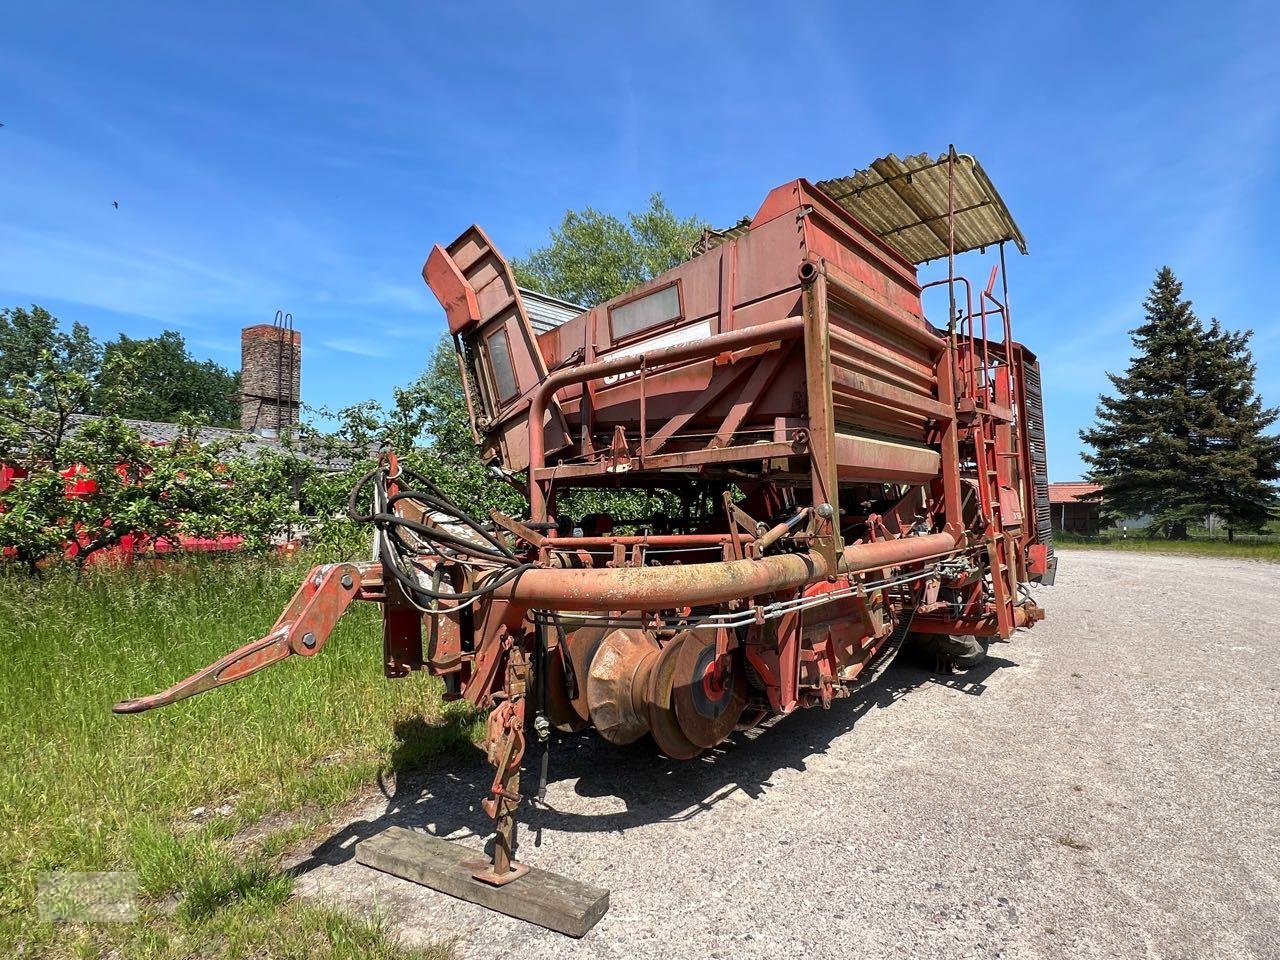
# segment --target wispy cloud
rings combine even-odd
[[[190,340],[191,344],[213,352],[239,355],[240,351],[240,345],[231,341],[205,338],[194,338]]]
[[[363,357],[378,358],[384,358],[390,356],[389,352],[372,340],[361,340],[350,338],[331,338],[322,341],[322,346],[331,350]]]
[[[399,340],[416,340],[433,339],[439,332],[435,325],[424,323],[409,323],[384,326],[380,331],[383,336]]]

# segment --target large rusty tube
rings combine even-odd
[[[726,352],[799,336],[803,331],[803,317],[791,317],[724,333],[691,343],[620,357],[608,358],[584,365],[567,367],[550,374],[533,392],[529,409],[529,485],[530,515],[533,522],[546,521],[546,500],[536,474],[545,464],[545,442],[543,421],[548,403],[556,391],[568,385],[639,369],[643,366],[652,367],[689,360],[714,357]]]
[[[824,559],[817,554],[785,554],[762,558],[697,564],[644,567],[569,569],[530,569],[496,592],[497,596],[510,599],[522,607],[570,611],[653,610],[710,605],[797,588],[835,573],[857,573],[920,561],[954,552],[958,543],[947,533],[848,546],[838,558],[836,570],[829,570]]]

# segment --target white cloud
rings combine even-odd
[[[349,338],[330,338],[322,341],[322,346],[334,351],[360,356],[374,358],[384,358],[389,356],[388,352],[371,340],[361,340]]]

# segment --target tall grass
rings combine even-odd
[[[178,563],[164,568],[92,569],[82,582],[56,571],[39,581],[0,569],[0,893],[0,956],[29,951],[79,952],[103,934],[39,923],[33,913],[37,877],[43,871],[132,870],[149,904],[177,895],[185,904],[173,922],[209,932],[212,918],[251,906],[267,911],[290,887],[266,862],[237,862],[226,839],[268,812],[331,807],[348,799],[383,768],[467,745],[476,731],[467,711],[441,702],[437,683],[421,675],[392,682],[382,676],[377,611],[359,604],[348,613],[319,657],[290,659],[255,677],[150,713],[120,717],[109,712],[113,701],[162,688],[269,629],[306,570],[305,564],[237,558]],[[422,717],[427,723],[399,725],[424,733],[413,745],[396,742],[397,722]],[[114,932],[150,957],[170,954],[141,949],[139,929]],[[311,917],[313,932],[330,928]]]

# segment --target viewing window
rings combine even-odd
[[[677,321],[682,317],[679,285],[674,283],[612,308],[609,312],[611,339],[615,342],[626,339],[645,330]]]
[[[499,404],[505,404],[519,395],[519,389],[510,352],[510,347],[505,327],[503,325],[485,339],[494,384],[497,391]]]

